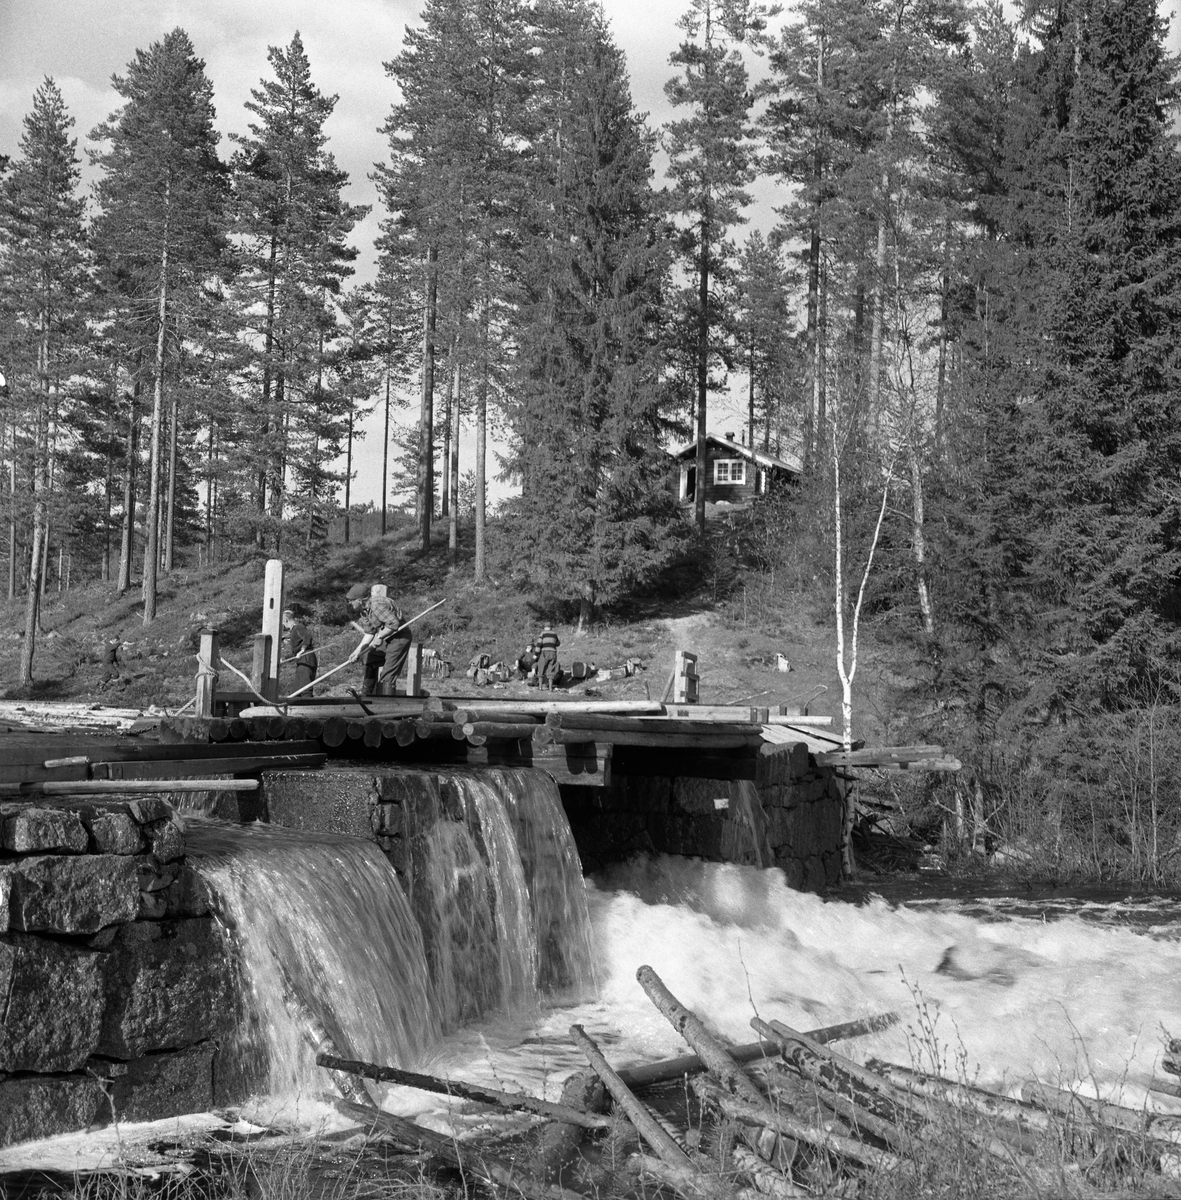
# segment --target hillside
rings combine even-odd
[[[589,685],[602,695],[662,696],[678,647],[698,653],[702,700],[710,703],[807,704],[809,712],[831,714],[839,723],[840,689],[834,658],[834,633],[823,597],[789,593],[767,602],[761,576],[739,573],[723,593],[714,579],[686,569],[671,573],[657,594],[634,602],[626,615],[610,615],[584,633],[540,610],[530,598],[495,578],[480,588],[473,585],[467,553],[453,569],[443,545],[422,556],[410,528],[386,536],[329,548],[321,562],[309,567],[294,550],[287,555],[286,598],[305,614],[320,649],[321,673],[342,660],[356,643],[344,595],[355,581],[384,581],[409,615],[446,596],[448,602],[415,626],[423,642],[453,664],[453,677],[423,681],[435,694],[525,694],[522,683],[477,689],[463,672],[476,652],[511,662],[529,637],[551,619],[562,640],[560,662],[587,661],[607,668],[638,659],[646,669],[629,679]],[[0,653],[5,698],[88,699],[124,706],[179,706],[193,695],[197,631],[207,623],[220,629],[224,657],[248,672],[252,637],[260,627],[265,555],[174,573],[162,581],[157,621],[145,628],[138,588],[121,597],[108,585],[94,584],[46,596],[31,688],[15,687],[22,635],[23,603],[7,604]],[[892,653],[866,633],[855,689],[857,736],[873,742],[887,735],[891,723],[885,682]],[[112,638],[120,639],[123,670],[134,678],[128,685],[100,690],[102,648]],[[320,694],[344,694],[349,686],[359,686],[359,666],[330,679]],[[789,673],[775,669],[779,653],[792,663]]]

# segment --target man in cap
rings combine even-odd
[[[352,624],[363,633],[362,639],[351,655],[349,661],[356,661],[365,655],[362,695],[392,695],[394,681],[405,666],[411,642],[409,629],[403,627],[403,614],[388,596],[384,585],[355,584],[347,594],[347,599],[357,615]]]

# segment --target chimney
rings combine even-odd
[[[731,431],[727,431],[724,436],[727,440],[732,441],[734,440],[734,433]]]

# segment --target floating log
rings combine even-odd
[[[454,726],[450,720],[445,722],[421,718],[414,723],[416,735],[419,739],[441,738],[452,739]]]
[[[695,1052],[728,1093],[738,1096],[749,1103],[770,1110],[766,1099],[724,1047],[705,1028],[704,1024],[696,1014],[680,1003],[650,966],[644,965],[637,970],[637,980],[651,1001]]]
[[[343,744],[347,738],[347,721],[339,716],[331,716],[324,721],[324,727],[321,737],[325,745],[335,748]]]
[[[591,1129],[609,1128],[613,1122],[602,1114],[584,1112],[568,1105],[552,1103],[525,1093],[511,1093],[470,1084],[339,1057],[328,1053],[317,1055],[317,1065],[380,1082],[389,1082],[436,1094],[448,1095],[488,1105],[529,1112],[554,1120]]]
[[[865,1165],[889,1171],[896,1170],[904,1162],[899,1156],[809,1124],[790,1115],[782,1109],[772,1110],[766,1102],[756,1105],[740,1099],[707,1076],[696,1076],[691,1084],[702,1101],[713,1102],[728,1118],[761,1128],[769,1128],[798,1142],[805,1142]]]
[[[601,1079],[613,1098],[642,1136],[665,1163],[696,1172],[696,1166],[688,1155],[654,1118],[623,1082],[604,1057],[598,1047],[579,1024],[570,1027],[570,1035]]]
[[[805,1075],[839,1092],[848,1093],[849,1084],[878,1097],[896,1110],[909,1112],[924,1122],[937,1124],[946,1119],[948,1109],[933,1101],[912,1094],[891,1084],[875,1073],[828,1049],[778,1021],[767,1023],[756,1017],[751,1020],[752,1027],[766,1038],[780,1041],[785,1061]],[[993,1157],[1008,1163],[1024,1160],[1030,1167],[1033,1163],[1009,1142],[990,1134],[961,1129],[964,1138]],[[915,1130],[917,1136],[925,1139],[931,1136],[921,1124]],[[891,1113],[887,1112],[878,1114],[890,1120]]]
[[[423,1150],[462,1172],[481,1178],[496,1193],[495,1185],[505,1188],[510,1195],[518,1192],[528,1200],[587,1200],[584,1196],[556,1185],[542,1184],[523,1175],[511,1165],[498,1158],[456,1141],[453,1137],[435,1132],[406,1119],[380,1110],[373,1110],[341,1098],[334,1105],[341,1112],[370,1127],[380,1129],[401,1145],[416,1150]]]
[[[1062,1089],[1055,1088],[1037,1081],[1030,1081],[1021,1086],[1021,1095],[1023,1100],[1064,1117],[1071,1118],[1089,1127],[1098,1124],[1114,1130],[1151,1138],[1176,1145],[1181,1143],[1181,1116],[1134,1109],[1112,1104]]]
[[[584,1127],[563,1122],[551,1122],[542,1130],[534,1160],[536,1170],[545,1179],[558,1176],[563,1168],[577,1157],[585,1132]],[[602,1113],[606,1106],[607,1092],[599,1076],[590,1069],[573,1073],[564,1083],[561,1095],[562,1104],[580,1111]]]
[[[633,1089],[671,1081],[686,1075],[695,1074],[708,1069],[699,1055],[693,1054],[635,1067],[618,1070],[618,1074]],[[824,1027],[807,1032],[807,1036],[820,1044],[856,1038],[889,1028],[900,1020],[897,1013],[890,1012],[863,1019]],[[725,1047],[727,1054],[738,1064],[779,1057],[780,1047],[777,1042],[762,1040],[756,1042]]]
[[[1017,1125],[1022,1131],[1033,1130],[1044,1133],[1051,1127],[1047,1112],[1035,1106],[986,1089],[933,1075],[929,1075],[903,1066],[871,1059],[866,1065],[891,1083],[922,1096],[943,1101],[955,1107],[966,1109],[994,1119],[1007,1121]],[[1036,1152],[1036,1145],[1031,1137],[1023,1148],[1030,1153]]]

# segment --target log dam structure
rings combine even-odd
[[[319,948],[348,936],[350,895],[366,895],[365,919],[385,904],[382,944],[423,964],[401,1008],[372,1015],[394,1041],[366,1047],[362,1033],[344,1027],[317,988],[316,950],[274,949],[277,1004],[342,1047],[407,1065],[431,1030],[412,1028],[424,1005],[446,1031],[524,997],[587,984],[581,876],[637,854],[669,854],[782,869],[792,887],[819,892],[838,883],[850,768],[955,769],[938,747],[851,751],[803,717],[748,707],[669,706],[647,701],[495,701],[427,696],[246,706],[236,717],[163,717],[122,732],[0,727],[0,1146],[109,1123],[157,1119],[233,1104],[275,1085],[277,1050],[260,1040],[259,983],[247,951],[257,901],[230,894],[273,864],[277,891],[315,893],[307,921],[337,921],[320,935]],[[478,940],[492,958],[476,963],[453,930],[456,914],[482,922]],[[235,849],[236,830],[251,831],[249,853]]]

